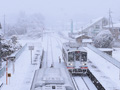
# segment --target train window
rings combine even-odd
[[[81,55],[82,62],[83,61],[87,61],[87,53],[86,52],[82,52]]]
[[[77,61],[81,60],[80,59],[80,51],[75,51],[76,62]]]
[[[74,52],[69,52],[68,55],[68,62],[73,62],[74,60]]]
[[[52,86],[52,89],[55,89],[55,86]]]

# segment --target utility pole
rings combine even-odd
[[[42,40],[43,42],[43,38],[44,30],[44,26],[42,29]]]
[[[1,52],[2,46],[2,42],[1,44],[2,36],[0,34],[0,70],[2,67],[2,59],[1,58],[2,54],[1,56],[2,50]],[[0,24],[0,29],[2,29],[1,22]]]
[[[4,16],[4,37],[5,35],[5,14]]]
[[[112,18],[111,14],[112,12],[109,8],[109,30],[113,33],[113,37],[115,37],[115,36],[113,29],[113,25]]]
[[[111,24],[113,29],[113,26],[112,18],[111,14],[112,12],[109,8],[109,29],[112,27],[110,26]]]
[[[1,34],[0,36],[0,70],[2,66],[2,64],[1,53],[2,51],[1,50],[2,46],[1,41]]]
[[[73,33],[73,20],[71,20],[71,33]]]

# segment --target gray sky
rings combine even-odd
[[[11,20],[12,19],[20,12],[25,12],[29,14],[32,13],[40,13],[45,17],[45,21],[47,25],[51,24],[53,25],[57,23],[61,23],[65,21],[70,21],[68,20],[73,19],[75,23],[76,22],[85,22],[87,23],[90,19],[94,19],[99,17],[104,16],[108,17],[108,11],[110,7],[112,11],[112,16],[115,21],[120,20],[120,0],[0,0],[0,19],[2,20],[1,18],[5,13],[7,18],[8,17],[12,16]]]

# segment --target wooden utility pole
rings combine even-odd
[[[6,86],[8,83],[8,60],[6,58]]]

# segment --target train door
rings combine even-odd
[[[74,58],[75,62],[75,67],[78,68],[81,66],[80,61],[80,51],[75,51],[75,60]]]

